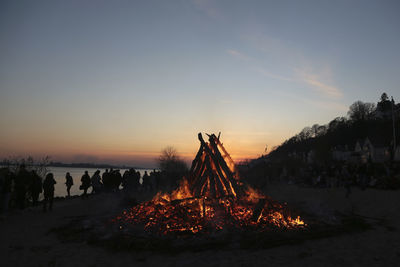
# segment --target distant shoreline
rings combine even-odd
[[[131,169],[129,168],[138,169],[154,169],[158,170],[158,168],[150,168],[134,166],[120,165],[103,164],[87,163],[67,163],[55,162],[51,162],[46,166],[51,167],[59,167],[78,168],[92,168],[97,169],[95,168],[102,169],[111,169],[109,168],[118,169]]]
[[[104,169],[130,169],[132,168],[136,170],[140,169],[143,170],[147,170],[152,169],[159,170],[159,168],[155,167],[140,167],[134,166],[136,167],[125,165],[117,165],[105,164],[85,163],[71,163],[53,162],[49,162],[51,163],[45,165],[48,167],[55,167],[76,168],[83,168]],[[16,164],[0,162],[0,167],[3,167],[13,165],[19,165],[17,164]],[[34,164],[34,166],[38,165],[39,164]]]

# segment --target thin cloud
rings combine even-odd
[[[226,52],[231,55],[239,59],[247,61],[250,60],[250,59],[251,58],[246,55],[236,50],[232,49],[228,49]]]
[[[326,68],[320,71],[318,74],[312,71],[311,72],[313,64],[308,60],[307,60],[301,55],[296,56],[297,60],[292,63],[301,67],[294,68],[294,74],[293,70],[287,69],[292,74],[288,76],[280,75],[260,67],[257,67],[257,60],[251,58],[245,54],[237,50],[233,49],[229,49],[225,51],[232,56],[244,61],[251,61],[254,66],[255,71],[267,77],[278,80],[282,81],[293,82],[297,82],[304,83],[312,88],[313,90],[326,97],[333,98],[339,98],[343,96],[342,91],[337,87],[331,84],[330,82],[332,75],[330,68]]]
[[[289,75],[288,77],[277,75],[269,71],[262,69],[258,69],[257,71],[268,77],[280,80],[287,81],[304,83],[323,96],[331,98],[339,98],[343,96],[342,91],[331,83],[331,78],[332,74],[329,68],[321,71],[317,74],[310,70],[314,69],[316,64],[305,56],[298,48],[278,38],[274,38],[258,32],[252,32],[242,36],[242,38],[260,52],[269,57],[277,60],[283,68],[287,67]]]
[[[295,46],[289,44],[282,39],[276,38],[257,32],[252,32],[241,35],[242,40],[255,49],[270,58],[276,59],[280,62],[285,65],[297,65],[303,61],[304,57],[302,52]]]
[[[215,6],[214,3],[214,1],[210,0],[193,0],[192,2],[196,8],[203,12],[208,16],[215,19],[218,19],[222,17],[221,13],[218,10]]]
[[[285,81],[293,81],[293,79],[288,77],[287,77],[272,73],[265,69],[261,68],[255,68],[255,71],[258,72],[264,76],[275,79]],[[248,61],[252,59],[252,58],[241,52],[237,50],[231,49],[226,50],[226,52],[234,57],[235,57],[241,60]]]
[[[321,108],[331,110],[335,110],[343,112],[347,112],[349,107],[341,103],[333,102],[331,102],[317,101],[312,103],[313,105],[318,107]]]
[[[293,93],[283,92],[279,92],[279,94],[283,97],[291,98],[297,100],[295,101],[300,101],[308,105],[311,105],[320,109],[330,110],[334,110],[342,112],[347,112],[348,108],[348,106],[347,106],[342,103],[334,101],[324,101],[313,99],[306,98]]]
[[[255,70],[265,76],[275,79],[285,81],[293,81],[293,79],[288,77],[283,76],[272,73],[264,69],[260,68]]]
[[[303,69],[295,69],[295,72],[301,82],[303,82],[310,86],[315,90],[324,95],[329,97],[338,98],[343,96],[343,94],[340,89],[323,81],[324,79],[322,76]]]

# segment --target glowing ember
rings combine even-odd
[[[113,220],[120,224],[141,226],[147,231],[160,234],[179,233],[208,233],[224,229],[251,229],[263,231],[280,228],[291,229],[302,228],[307,225],[298,217],[292,218],[287,208],[252,188],[241,184],[236,173],[234,163],[216,136],[210,135],[209,143],[204,142],[200,133],[199,135],[201,146],[197,155],[192,165],[188,179],[184,178],[178,189],[169,194],[158,193],[151,201],[147,201],[128,210]],[[223,151],[224,155],[220,154],[219,149]]]

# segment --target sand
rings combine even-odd
[[[115,196],[107,194],[91,197],[87,200],[73,199],[56,201],[52,212],[43,213],[40,207],[12,211],[0,221],[0,266],[189,266],[364,266],[397,266],[400,259],[400,230],[397,225],[400,218],[400,191],[385,191],[370,189],[363,191],[354,188],[349,199],[344,198],[344,188],[326,189],[304,188],[293,185],[271,185],[267,191],[270,196],[277,200],[285,202],[292,206],[314,212],[326,218],[335,217],[335,210],[344,213],[352,213],[373,218],[366,221],[374,227],[367,231],[314,240],[308,240],[303,243],[282,246],[266,249],[242,249],[194,251],[170,255],[161,253],[128,251],[119,252],[111,251],[102,247],[90,245],[85,242],[63,242],[51,229],[65,225],[71,220],[80,216],[99,216],[115,212],[119,207],[120,200]]]

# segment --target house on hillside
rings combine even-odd
[[[390,140],[385,140],[382,138],[378,136],[379,137],[370,137],[371,143],[373,146],[373,150],[372,161],[375,162],[382,162],[390,160],[391,155]]]
[[[376,162],[382,162],[390,160],[390,148],[389,144],[386,144],[383,139],[377,138],[373,138],[367,137],[364,139],[358,139],[353,146],[345,145],[338,145],[333,147],[331,151],[333,160],[338,161],[343,161],[356,163],[361,162],[365,162],[369,161]],[[399,159],[400,157],[400,150],[399,152]]]
[[[361,139],[357,140],[354,147],[354,151],[351,156],[351,161],[366,162],[370,160],[373,162],[382,162],[390,160],[390,149],[389,144],[386,144],[384,140],[377,138],[372,138],[372,142],[369,137],[364,138],[366,139]]]
[[[357,140],[354,147],[354,151],[356,155],[359,155],[359,161],[363,162],[367,162],[368,160],[372,160],[373,162],[374,148],[370,141],[368,137],[366,138]]]

